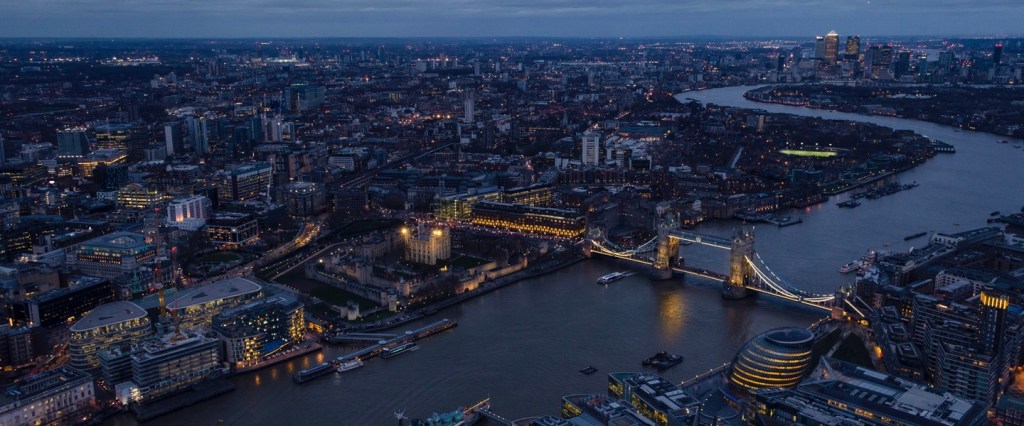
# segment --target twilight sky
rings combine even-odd
[[[835,28],[840,34],[883,35],[965,35],[1018,34],[1024,32],[1024,0],[561,0],[0,0],[0,37],[335,37],[476,36],[576,36],[621,37],[712,35],[737,36],[801,36],[821,34]]]

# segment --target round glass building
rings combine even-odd
[[[763,388],[782,387],[794,387],[809,370],[811,366],[814,335],[805,328],[788,327],[769,330],[751,339],[736,355],[729,376],[730,382],[741,388],[750,390]]]

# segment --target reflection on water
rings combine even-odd
[[[657,295],[657,301],[659,325],[662,340],[667,342],[675,340],[681,333],[684,323],[684,312],[686,312],[686,301],[682,292],[674,291],[659,291]]]

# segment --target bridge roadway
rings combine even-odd
[[[741,265],[738,270],[745,275],[737,279],[745,283],[743,287],[748,290],[766,294],[786,300],[829,311],[837,301],[837,294],[829,295],[809,294],[788,283],[772,271],[752,249],[752,234],[744,233],[740,240],[734,241],[718,237],[700,234],[680,229],[672,229],[667,232],[667,238],[678,240],[682,244],[699,244],[732,251],[737,250],[745,250],[740,253],[733,252],[732,261]],[[632,250],[619,247],[605,239],[601,241],[589,240],[593,248],[591,252],[634,262],[649,266],[654,266],[654,260],[651,255],[657,251],[658,238],[656,237]],[[728,283],[731,277],[712,271],[681,266],[672,267],[672,271]],[[845,304],[855,308],[848,300],[842,300]],[[734,265],[729,269],[734,272],[738,268]],[[859,310],[853,309],[859,314]]]

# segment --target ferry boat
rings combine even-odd
[[[861,203],[857,201],[853,200],[849,200],[843,202],[837,203],[837,206],[844,208],[855,208],[861,205]]]
[[[625,273],[619,272],[614,272],[603,276],[597,279],[597,284],[607,284],[618,280],[626,276]]]
[[[839,268],[839,272],[844,273],[849,273],[858,270],[863,266],[863,262],[861,260],[857,260],[843,265]]]
[[[358,358],[353,359],[353,360],[339,364],[341,365],[335,370],[339,373],[341,373],[355,369],[363,366],[365,363]]]
[[[667,369],[680,363],[683,361],[683,356],[674,354],[670,354],[667,352],[663,351],[655,354],[655,355],[643,360],[642,365],[655,368],[659,370]]]
[[[417,349],[415,342],[409,341],[390,348],[384,348],[381,354],[381,357],[386,359],[397,355],[402,353],[411,351]]]
[[[327,361],[321,364],[307,369],[299,371],[293,378],[293,382],[300,384],[324,375],[332,371],[333,365]]]

